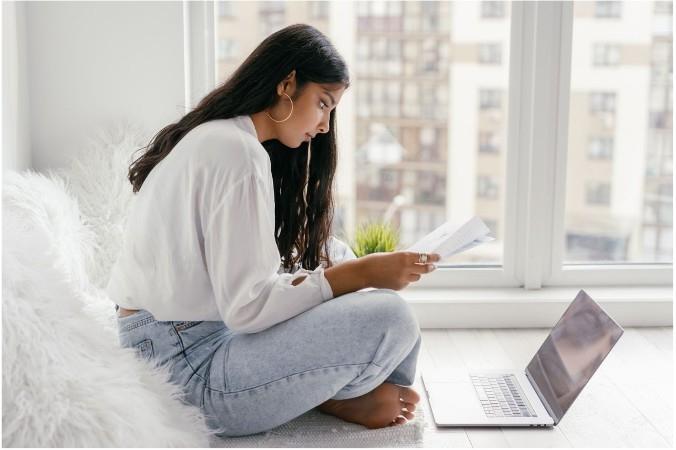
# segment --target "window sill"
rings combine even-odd
[[[578,293],[579,288],[565,287],[552,287],[535,290],[527,290],[520,288],[417,288],[413,287],[399,291],[400,295],[409,302],[416,314],[421,328],[507,328],[552,327],[557,321]],[[673,326],[673,286],[650,286],[614,287],[602,286],[583,289],[602,306],[607,313],[623,327],[638,326]]]

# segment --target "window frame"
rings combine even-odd
[[[528,290],[546,287],[595,286],[672,285],[673,263],[574,264],[564,265],[565,209],[568,123],[573,23],[573,2],[512,2],[509,62],[508,110],[504,202],[503,264],[439,265],[439,269],[416,282],[416,288],[503,287],[521,287]],[[214,89],[217,69],[214,59],[217,9],[216,1],[192,2],[184,0],[184,47],[186,91],[186,112],[190,111],[204,95]],[[333,40],[339,40],[344,31],[333,27],[337,36],[328,36]],[[355,128],[346,124],[340,128],[351,130]],[[343,179],[355,179],[353,174]]]

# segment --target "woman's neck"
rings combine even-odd
[[[272,127],[272,125],[269,120],[266,116],[264,111],[263,111],[249,115],[251,118],[255,127],[258,139],[260,143],[276,138],[275,130]]]

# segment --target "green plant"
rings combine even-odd
[[[399,232],[391,224],[382,222],[370,222],[362,225],[357,229],[352,249],[357,257],[361,257],[368,254],[379,252],[390,252],[395,251],[399,240]]]

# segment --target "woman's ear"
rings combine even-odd
[[[295,69],[287,75],[283,81],[278,84],[277,91],[279,96],[283,96],[284,92],[292,96],[295,91],[296,85],[296,71]]]

